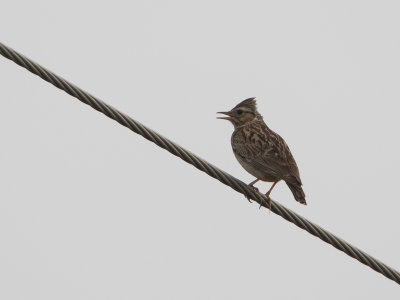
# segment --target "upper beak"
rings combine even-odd
[[[226,117],[217,117],[217,119],[221,119],[228,120],[232,119],[231,116],[230,112],[216,112],[219,114],[223,114],[228,116]]]

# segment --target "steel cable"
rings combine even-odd
[[[53,73],[1,43],[0,44],[0,54],[16,63],[74,97],[116,121],[152,142],[163,148],[216,179],[263,206],[269,209],[266,196],[252,189],[248,185],[193,154],[166,138],[162,136],[114,108]],[[301,228],[354,258],[390,279],[400,284],[400,273],[369,255],[315,224],[280,204],[272,200],[271,203],[271,211],[277,214]]]

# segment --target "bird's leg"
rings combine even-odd
[[[271,211],[271,200],[270,195],[272,191],[275,186],[279,181],[279,180],[275,182],[274,182],[270,189],[269,190],[266,194],[267,199],[268,199],[269,208]]]
[[[252,188],[258,192],[259,192],[258,188],[253,186],[255,185],[254,184],[258,182],[260,180],[258,179],[255,180],[248,184],[248,186],[252,187]],[[252,202],[250,198],[246,196],[246,197],[251,204]]]
[[[250,186],[254,188],[258,190],[256,187],[254,187],[254,184],[258,182],[260,179],[256,179],[250,183],[249,182],[249,186]]]

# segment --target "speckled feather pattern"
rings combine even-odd
[[[222,118],[230,121],[234,126],[234,131],[231,138],[231,143],[235,156],[244,169],[261,181],[275,182],[267,194],[268,197],[273,188],[278,181],[284,180],[292,192],[296,200],[302,204],[306,204],[305,195],[303,191],[298,167],[288,146],[282,137],[270,129],[265,123],[262,117],[257,110],[256,102],[254,98],[248,98],[237,105],[230,111],[221,113],[228,116]]]
[[[301,181],[298,168],[288,146],[281,136],[268,128],[260,116],[253,121],[236,129],[233,134],[231,140],[233,151],[240,164],[251,174],[264,181],[268,181],[272,182],[283,179],[301,185]]]

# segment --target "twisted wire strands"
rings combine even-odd
[[[165,149],[174,155],[179,157],[185,161],[249,198],[254,200],[262,206],[268,209],[268,202],[265,196],[257,192],[246,184],[202,159],[162,136],[114,108],[65,80],[1,43],[0,44],[0,54],[9,59],[74,97],[124,126],[141,135],[150,141]],[[306,219],[280,204],[272,200],[271,203],[271,211],[333,246],[341,251],[354,258],[390,279],[400,284],[400,273],[369,255]]]

